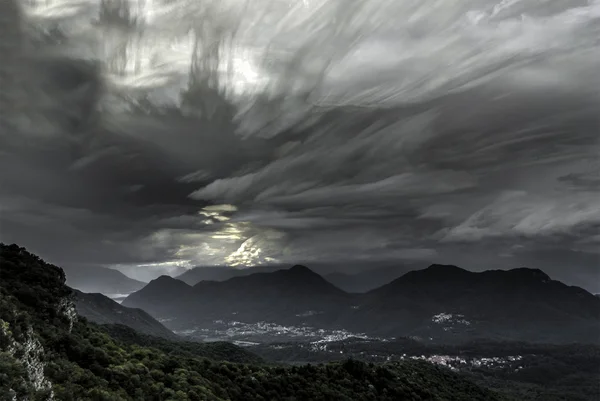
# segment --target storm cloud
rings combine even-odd
[[[0,225],[0,241],[17,242],[55,263],[74,265],[93,264],[116,267],[139,278],[143,269],[171,273],[200,264],[323,263],[364,262],[365,267],[382,261],[455,263],[474,270],[528,266],[541,268],[557,278],[598,291],[600,236],[600,114],[600,47],[600,5],[586,1],[336,1],[111,1],[93,2],[65,0],[19,2],[11,0],[0,3]]]

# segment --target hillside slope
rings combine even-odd
[[[76,319],[70,298],[71,290],[65,286],[65,274],[60,268],[48,264],[17,245],[0,245],[0,395],[11,400],[111,401],[132,400],[158,401],[167,400],[303,400],[421,400],[425,399],[462,400],[500,400],[499,396],[447,370],[416,361],[375,366],[355,361],[315,366],[276,367],[228,363],[190,356],[115,339],[95,325]]]
[[[101,294],[87,294],[74,289],[74,303],[78,314],[95,323],[103,325],[106,324],[120,324],[131,328],[141,333],[153,336],[174,340],[179,339],[176,335],[144,311],[140,309],[128,308],[120,305],[116,302]]]

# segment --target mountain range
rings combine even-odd
[[[170,319],[169,327],[181,329],[188,328],[188,322],[208,321],[238,317],[255,321],[272,320],[287,324],[295,323],[298,319],[296,315],[314,311],[328,310],[332,307],[331,313],[335,312],[337,306],[350,302],[351,295],[338,288],[304,266],[297,265],[289,269],[231,278],[225,281],[202,281],[193,286],[165,275],[152,281],[143,289],[128,296],[123,302],[124,306],[140,307],[153,315]]]
[[[364,264],[356,263],[323,263],[311,265],[311,270],[318,273],[335,286],[349,293],[363,293],[388,283],[406,273],[415,269],[415,264],[405,264],[391,263],[375,263],[375,267],[366,270]],[[175,278],[192,286],[202,281],[225,281],[231,278],[246,276],[257,273],[266,273],[284,269],[290,266],[281,264],[252,266],[242,268],[238,268],[227,266],[199,266],[189,270]],[[359,272],[354,271],[358,266]]]
[[[426,269],[410,272],[388,284],[367,293],[363,304],[355,316],[357,320],[380,327],[382,334],[390,334],[411,329],[410,335],[470,338],[484,337],[505,340],[522,340],[542,342],[598,342],[600,338],[600,301],[588,292],[578,287],[568,286],[551,278],[539,269],[520,268],[509,270],[492,270],[475,273],[451,265],[433,265]],[[378,316],[396,316],[396,320],[379,325]]]
[[[600,338],[600,299],[578,287],[568,286],[552,279],[540,270],[524,268],[509,270],[494,270],[475,273],[450,265],[432,265],[426,269],[409,272],[387,284],[362,294],[350,294],[338,288],[308,268],[298,265],[289,269],[266,273],[257,273],[220,282],[202,281],[193,286],[167,276],[160,277],[126,298],[122,305],[144,309],[154,317],[171,319],[164,325],[175,330],[208,327],[216,320],[235,320],[245,322],[265,321],[288,325],[351,330],[379,336],[399,337],[409,336],[430,341],[458,342],[482,337],[503,340],[518,340],[540,342],[598,342]]]

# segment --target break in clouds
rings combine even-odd
[[[463,0],[459,1],[415,0],[256,0],[252,1],[122,0],[9,0],[0,2],[0,241],[18,243],[56,263],[67,265],[93,264],[118,267],[134,276],[144,269],[172,273],[191,266],[221,264],[241,266],[270,263],[365,261],[365,266],[379,261],[455,263],[471,269],[539,267],[559,279],[591,288],[590,279],[599,277],[600,213],[600,74],[600,3],[596,0]]]

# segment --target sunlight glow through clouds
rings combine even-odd
[[[269,262],[276,262],[276,259],[267,256],[261,247],[259,238],[252,234],[253,228],[250,222],[242,221],[229,222],[230,217],[226,215],[238,211],[236,206],[223,204],[208,206],[202,209],[199,214],[208,218],[204,224],[218,224],[218,228],[210,234],[190,234],[189,238],[198,244],[180,246],[176,256],[186,259],[191,259],[188,264],[194,265],[205,264],[211,264],[206,262],[206,257],[221,257],[225,265],[234,266],[242,266],[257,265]],[[271,239],[276,240],[277,235],[270,235]],[[231,246],[236,246],[232,251]]]
[[[487,243],[495,256],[514,242],[528,241],[527,253],[554,246],[559,237],[563,248],[592,252],[597,242],[586,242],[600,220],[597,198],[598,180],[591,174],[597,158],[598,28],[600,4],[597,0],[402,0],[0,0],[1,82],[0,100],[10,111],[0,115],[17,130],[5,138],[51,137],[53,151],[42,150],[39,141],[24,141],[1,158],[0,175],[18,195],[39,200],[39,205],[2,212],[15,228],[3,229],[7,238],[27,238],[54,258],[156,266],[176,260],[189,266],[258,264],[276,258],[284,261],[356,258],[449,258],[444,251]],[[43,236],[25,230],[33,221],[55,235]],[[35,89],[47,80],[57,81],[47,89]],[[409,249],[439,251],[414,255]],[[219,205],[201,208],[208,202],[237,204]]]

